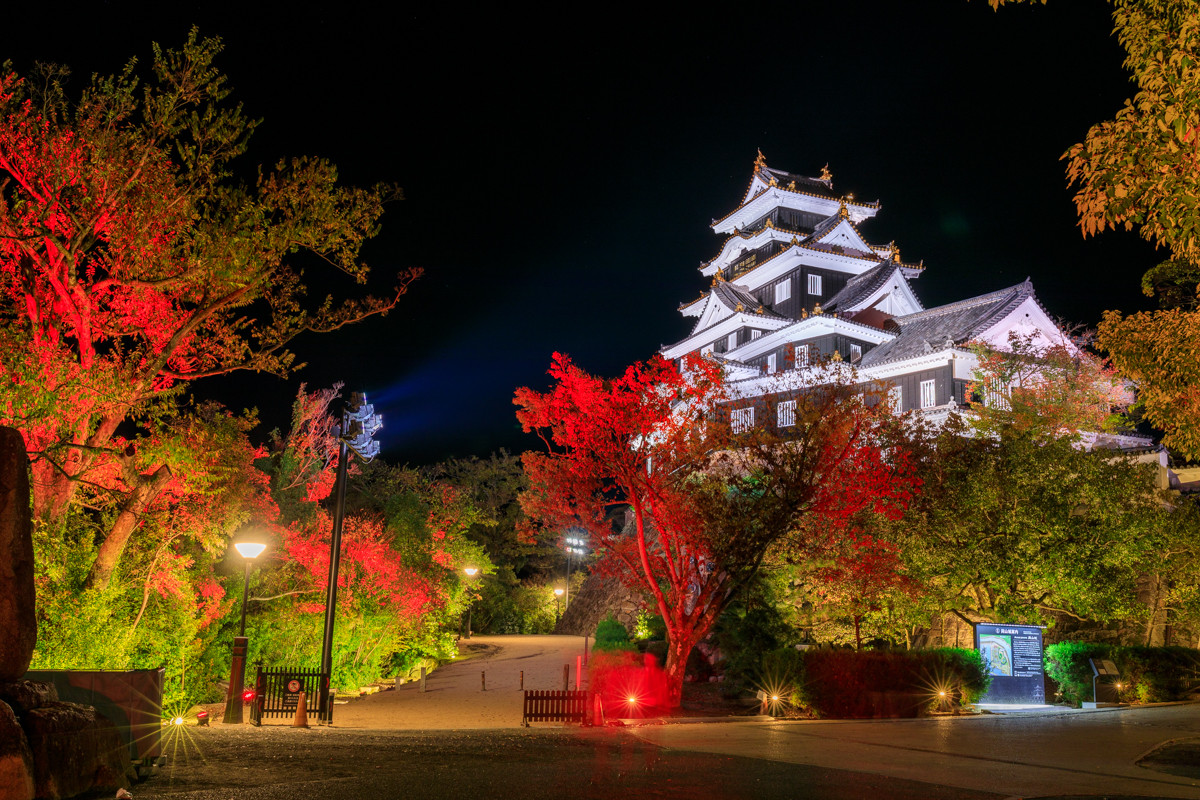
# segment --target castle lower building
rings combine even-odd
[[[904,262],[895,243],[871,244],[860,231],[880,210],[880,204],[836,193],[827,168],[816,178],[771,169],[759,152],[746,193],[737,207],[712,223],[713,231],[726,237],[715,257],[699,267],[711,286],[696,299],[679,306],[681,314],[697,319],[689,336],[660,350],[663,356],[681,363],[690,353],[715,359],[723,365],[733,399],[731,419],[735,428],[758,424],[791,425],[784,402],[768,408],[776,420],[754,420],[755,399],[787,388],[790,378],[822,364],[840,361],[855,366],[857,380],[889,386],[889,400],[898,411],[918,411],[936,420],[969,403],[968,386],[975,380],[979,362],[972,346],[980,344],[1004,350],[1015,333],[1035,345],[1075,347],[1037,300],[1030,280],[942,306],[925,309],[914,288],[924,265]],[[1123,449],[1147,447],[1151,442],[1139,437],[1117,437],[1105,444]]]

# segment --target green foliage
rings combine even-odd
[[[1128,646],[1073,642],[1067,641],[1045,647],[1044,664],[1047,675],[1059,684],[1064,701],[1077,706],[1083,701],[1091,701],[1093,697],[1093,673],[1088,659],[1108,659],[1113,661],[1119,672],[1121,685],[1120,698],[1140,702],[1164,702],[1184,699],[1200,685],[1200,653],[1191,648]]]
[[[766,654],[777,650],[792,636],[777,609],[774,599],[762,581],[755,581],[748,586],[745,592],[726,608],[714,629],[717,643],[724,658],[723,666],[725,679],[724,692],[734,693],[754,682]]]
[[[633,634],[634,639],[640,641],[654,641],[666,639],[666,625],[661,615],[648,613],[642,610],[638,615],[636,619]]]
[[[628,632],[624,625],[611,616],[609,616],[598,623],[595,635],[594,650],[599,651],[622,651],[627,650],[636,651],[636,647],[630,644]]]
[[[937,648],[931,651],[945,659],[945,674],[952,676],[952,684],[960,694],[963,703],[976,703],[986,694],[992,681],[992,676],[985,665],[981,655],[977,650],[962,648]]]

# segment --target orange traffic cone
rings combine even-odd
[[[293,727],[300,728],[309,728],[307,717],[307,711],[306,692],[299,693],[295,719],[293,723]]]

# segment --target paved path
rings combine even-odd
[[[514,728],[522,722],[521,672],[525,689],[562,689],[564,665],[570,665],[570,689],[575,687],[576,657],[583,655],[584,639],[576,636],[531,635],[477,636],[460,642],[461,661],[444,666],[429,674],[423,694],[418,683],[409,683],[334,707],[334,728],[423,730]],[[486,691],[481,687],[481,672],[486,674]]]
[[[669,749],[735,756],[745,756],[779,762],[838,768],[1015,797],[1092,794],[1182,798],[1200,798],[1200,783],[1136,766],[1138,759],[1164,742],[1200,737],[1200,704],[1038,715],[1010,715],[882,721],[794,721],[672,725],[632,729],[640,739]]]

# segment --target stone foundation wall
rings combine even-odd
[[[555,633],[566,635],[592,635],[600,621],[612,615],[631,632],[639,613],[645,605],[641,594],[627,588],[614,578],[606,578],[593,574],[587,577],[580,590],[571,596],[571,604],[555,627]]]

